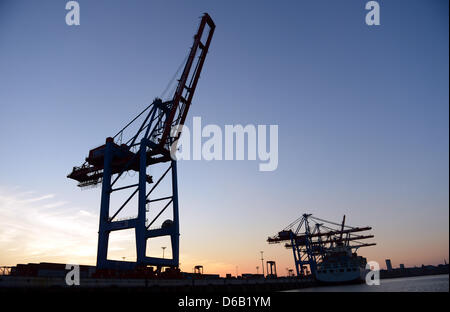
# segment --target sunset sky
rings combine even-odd
[[[180,259],[182,271],[191,271],[194,265],[203,264],[206,273],[255,273],[262,249],[266,260],[275,260],[280,274],[293,267],[292,252],[279,245],[267,245],[266,239],[306,212],[328,220],[340,221],[345,213],[349,225],[371,225],[377,246],[359,250],[360,254],[385,266],[384,259],[391,258],[394,267],[442,263],[449,258],[449,80],[448,1],[380,1],[381,25],[369,27],[365,23],[365,0],[328,1],[166,1],[79,0],[81,11],[80,26],[67,26],[65,22],[65,1],[0,0],[0,172],[0,265],[34,262],[53,262],[95,264],[101,189],[80,190],[74,181],[65,178],[73,166],[81,164],[90,149],[104,143],[105,137],[113,135],[163,91],[189,50],[200,17],[205,11],[211,15],[217,27],[187,121],[189,127],[194,116],[200,116],[205,124],[279,125],[279,158],[277,171],[258,172],[258,161],[180,161],[178,167],[180,211]],[[111,258],[131,260],[135,257],[134,234],[129,232],[111,237]],[[151,247],[155,255],[161,255],[162,240]]]

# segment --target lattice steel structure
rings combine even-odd
[[[172,267],[177,268],[179,264],[179,212],[177,174],[177,164],[171,154],[176,148],[176,144],[193,98],[194,94],[216,25],[206,12],[201,19],[200,24],[173,97],[169,101],[164,101],[158,98],[114,136],[107,138],[105,144],[90,151],[85,163],[79,167],[74,167],[68,177],[79,182],[80,187],[94,186],[102,183],[98,245],[97,262],[97,269],[133,269],[139,266],[156,266],[159,270],[163,267]],[[135,229],[137,262],[127,262],[108,259],[108,247],[110,232],[126,229]],[[172,258],[149,257],[146,253],[148,239],[163,236],[170,236],[172,251]],[[113,214],[110,208],[110,198],[112,193],[127,189],[134,189],[130,195]],[[138,199],[138,216],[118,221],[117,216],[130,202],[137,195]],[[131,184],[117,187],[117,181],[126,173],[132,171],[138,173],[138,182]],[[163,197],[153,196],[164,179],[171,179],[171,194]],[[154,176],[148,174],[148,168],[154,165],[168,163],[167,168],[156,180]],[[126,142],[122,143],[125,130],[144,118],[138,129]],[[171,208],[173,219],[166,220],[157,228],[152,228],[153,224],[159,220],[164,211]],[[147,219],[147,212],[155,207],[155,202],[164,202],[163,207],[149,223]]]
[[[373,235],[358,235],[352,233],[367,231],[373,229],[370,227],[356,227],[345,225],[345,215],[341,224],[315,217],[310,214],[304,214],[290,224],[276,235],[267,239],[268,243],[272,244],[285,242],[285,247],[292,250],[294,258],[294,262],[297,276],[303,276],[307,275],[307,268],[309,267],[310,273],[315,274],[317,267],[325,258],[329,251],[337,247],[343,247],[355,250],[359,248],[376,245],[375,243],[362,243],[358,240],[373,238]]]

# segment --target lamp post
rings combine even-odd
[[[261,255],[262,269],[262,275],[264,276],[265,275],[264,272],[264,262],[263,253],[265,252],[261,251],[260,250]]]
[[[164,252],[166,248],[167,247],[161,247],[163,251],[163,255],[162,257],[164,260]]]

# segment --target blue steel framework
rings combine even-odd
[[[166,157],[162,157],[161,162],[166,162],[170,164],[167,169],[152,187],[147,192],[147,184],[153,181],[153,177],[147,174],[148,161],[146,153],[159,146],[147,137],[143,137],[137,145],[139,149],[135,156],[139,155],[139,178],[138,183],[124,186],[117,188],[113,188],[121,175],[120,173],[112,182],[111,164],[116,153],[120,153],[115,143],[108,137],[105,150],[100,216],[99,235],[97,262],[97,269],[133,269],[136,265],[150,265],[159,267],[177,267],[179,262],[179,230],[178,207],[177,173],[175,160],[162,160]],[[111,232],[126,229],[135,229],[137,263],[108,260],[107,257],[109,236]],[[172,248],[172,258],[146,257],[147,240],[153,237],[170,236]],[[110,197],[113,192],[123,190],[128,188],[135,188],[133,192],[114,214],[110,217]],[[117,216],[126,206],[137,193],[138,197],[138,217],[124,220],[114,220]],[[171,176],[172,192],[169,196],[153,198],[151,196],[162,180],[167,178],[169,171]],[[158,201],[166,201],[165,205],[153,220],[147,224],[147,210],[151,210],[151,204]],[[165,220],[160,228],[149,229],[171,205],[173,220]]]
[[[309,265],[311,272],[314,272],[316,267],[316,262],[315,255],[311,251],[311,244],[309,236],[310,230],[308,219],[309,215],[304,213],[304,216],[300,222],[298,228],[299,230],[304,222],[305,234],[307,235],[304,241],[304,245],[305,249],[303,249],[296,238],[297,235],[290,231],[289,232],[289,238],[291,242],[294,258],[295,268],[298,276],[301,275],[305,275],[305,265]],[[306,252],[302,251],[306,250]]]
[[[173,98],[169,101],[164,102],[158,98],[112,138],[107,138],[105,144],[90,151],[85,163],[79,167],[74,167],[72,173],[67,176],[79,182],[80,187],[96,185],[102,182],[102,192],[100,213],[97,264],[97,269],[122,269],[126,270],[144,266],[156,266],[160,272],[161,267],[179,267],[179,233],[177,167],[176,161],[171,157],[171,150],[174,151],[183,125],[193,97],[214,31],[215,25],[209,15],[205,13],[202,18],[192,46]],[[108,245],[110,232],[127,229],[135,229],[137,262],[116,261],[108,259]],[[148,239],[162,236],[170,236],[172,248],[172,258],[147,257],[146,252]],[[112,193],[131,188],[135,189],[114,214],[110,217],[110,198]],[[129,203],[136,194],[138,194],[138,217],[124,220],[116,220],[117,216]],[[115,139],[122,142],[123,131],[142,116],[146,116],[137,133],[124,144],[116,144]],[[138,183],[113,188],[123,174],[130,170],[138,172]],[[171,178],[171,195],[163,197],[153,196],[154,192],[163,180],[167,178],[169,171]],[[154,182],[153,177],[147,173],[147,167],[164,163],[169,163],[168,169]],[[147,209],[151,209],[156,201],[166,203],[153,220],[147,223]],[[169,207],[171,205],[173,219],[164,221],[160,228],[150,228]],[[207,25],[209,30],[205,36],[206,40],[202,43],[203,35]],[[154,185],[147,191],[148,184]]]
[[[327,251],[341,244],[349,247],[353,249],[357,249],[361,247],[372,246],[376,243],[362,243],[355,240],[373,238],[373,235],[355,235],[351,233],[366,231],[371,229],[371,227],[352,227],[345,224],[345,215],[341,224],[328,221],[314,217],[310,214],[304,214],[290,224],[276,235],[267,239],[270,244],[286,242],[285,247],[292,249],[297,276],[303,276],[308,275],[307,268],[309,267],[310,273],[314,275],[318,264],[322,262]],[[351,241],[356,241],[356,245],[350,245]],[[339,226],[338,230],[330,226]],[[311,227],[311,220],[315,224]]]

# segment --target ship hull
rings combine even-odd
[[[316,273],[315,276],[317,281],[322,284],[349,284],[364,283],[367,272],[368,271],[362,268],[357,269],[359,270],[353,270],[349,271],[345,270],[342,272],[339,270],[329,270],[326,272]]]

